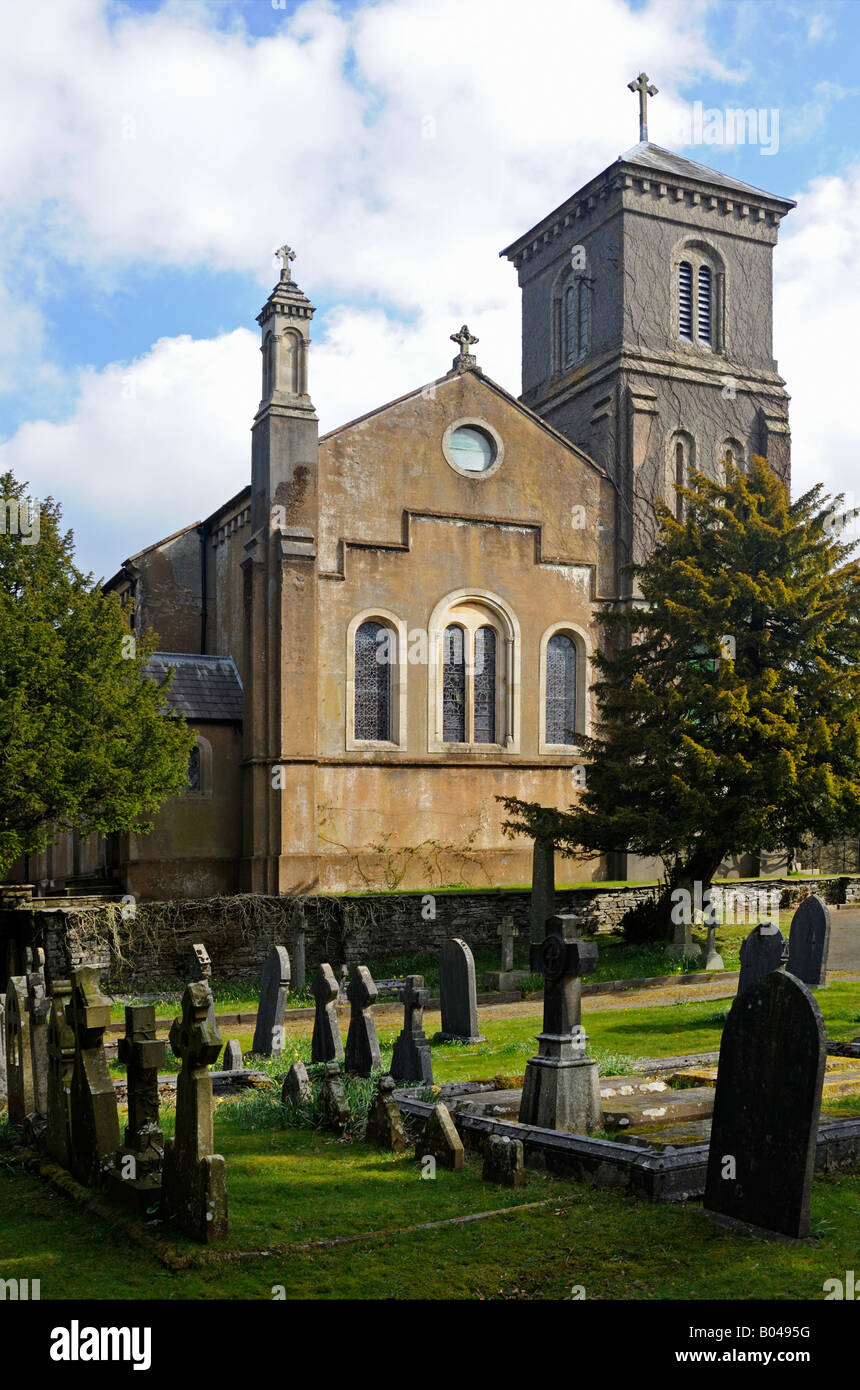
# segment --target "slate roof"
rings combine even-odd
[[[197,722],[242,722],[243,712],[242,683],[233,659],[229,657],[156,652],[144,666],[144,675],[161,681],[172,667],[175,672],[171,688],[166,696],[169,706],[189,720]]]
[[[789,207],[797,206],[793,201],[765,191],[693,161],[648,142],[641,142],[619,157],[619,161],[708,183],[734,191],[768,198],[782,203]]]

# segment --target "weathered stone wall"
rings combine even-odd
[[[119,924],[121,956],[111,949],[111,910],[105,907],[46,907],[0,909],[0,940],[7,971],[19,974],[23,964],[14,965],[15,952],[33,942],[45,946],[49,979],[67,974],[71,964],[95,957],[114,988],[140,989],[177,983],[182,977],[190,945],[202,940],[209,950],[217,979],[238,982],[259,978],[264,959],[273,944],[285,944],[291,953],[295,950],[297,920],[306,922],[306,957],[309,970],[322,960],[351,963],[396,959],[438,949],[446,938],[459,935],[473,947],[498,946],[497,928],[503,916],[511,914],[524,942],[529,938],[529,890],[506,891],[292,898],[243,895],[205,900],[140,905],[134,922],[120,924],[117,907],[112,908],[114,928]],[[653,886],[604,890],[558,890],[557,910],[576,914],[585,931],[607,932],[617,928],[626,912],[658,891]],[[766,880],[729,887],[738,897],[737,917],[742,919],[741,902],[747,902],[750,927],[758,920],[758,893],[780,889],[780,907],[792,908],[814,889],[830,903],[860,901],[860,878],[796,881]]]

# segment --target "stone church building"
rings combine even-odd
[[[101,844],[63,836],[26,866],[29,881],[111,877],[141,900],[249,891],[271,894],[450,883],[525,883],[531,876],[530,844],[502,836],[501,793],[567,807],[583,782],[578,739],[589,731],[591,662],[598,636],[595,601],[626,596],[621,566],[644,556],[654,539],[654,499],[676,505],[675,488],[694,466],[715,477],[728,456],[740,465],[759,452],[789,480],[788,398],[772,348],[772,254],[781,220],[795,204],[641,141],[501,252],[517,270],[522,294],[522,395],[518,398],[481,371],[476,339],[463,327],[452,366],[436,379],[320,437],[313,401],[312,304],[292,278],[292,252],[283,247],[281,277],[260,313],[263,391],[252,427],[251,481],[213,513],[129,558],[106,586],[134,608],[134,627],[159,634],[152,675],[176,668],[170,700],[198,733],[186,791],[165,804],[149,837],[126,833]],[[655,866],[619,855],[561,867],[563,879],[653,876]]]

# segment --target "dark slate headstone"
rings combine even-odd
[[[809,1201],[814,1165],[826,1054],[825,1026],[818,1004],[804,983],[783,971],[773,971],[737,995],[723,1030],[711,1132],[704,1207],[720,1219],[742,1223],[794,1238],[804,1238],[809,1232]]]
[[[317,969],[312,986],[315,1002],[315,1016],[312,1040],[311,1063],[343,1060],[344,1054],[337,1014],[337,1003],[339,992],[338,982],[329,963],[321,963]]]
[[[473,1045],[486,1040],[479,1033],[477,1018],[477,1002],[474,960],[469,946],[461,938],[452,938],[443,943],[440,959],[440,981],[441,1035],[444,1040],[454,1040]]]
[[[351,1013],[345,1053],[345,1063],[347,1072],[367,1077],[374,1071],[381,1069],[381,1056],[372,1009],[378,993],[377,988],[367,967],[359,965],[355,967],[347,992],[351,1008]]]
[[[826,985],[826,975],[830,936],[830,914],[822,898],[812,894],[802,902],[793,916],[790,931],[787,971],[809,986],[818,987]]]
[[[290,958],[284,946],[274,946],[267,957],[263,967],[261,991],[258,1005],[257,1020],[252,1046],[253,1053],[259,1056],[279,1057],[283,1051],[284,1035],[284,1024],[290,981]]]
[[[227,1042],[225,1046],[222,1061],[222,1069],[227,1072],[233,1071],[243,1070],[243,1057],[240,1043],[235,1038]]]
[[[769,924],[760,924],[751,931],[742,944],[740,950],[740,973],[737,991],[738,997],[752,984],[771,973],[783,969],[786,947],[785,940],[779,928]]]
[[[433,1083],[432,1062],[430,1046],[422,1027],[424,1009],[429,1001],[429,992],[424,986],[423,975],[411,975],[406,977],[402,995],[404,1006],[404,1027],[394,1043],[390,1074],[395,1081],[406,1083]]]
[[[533,865],[530,907],[530,943],[541,943],[544,938],[546,921],[555,914],[555,882],[554,849],[553,843],[536,838],[533,848]]]

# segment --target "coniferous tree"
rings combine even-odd
[[[562,812],[512,798],[501,798],[509,814],[506,831],[551,839],[566,854],[624,849],[663,860],[667,885],[654,918],[655,933],[668,929],[671,889],[700,881],[705,888],[727,854],[799,845],[807,835],[824,841],[860,831],[860,566],[834,526],[834,507],[816,486],[792,504],[784,485],[763,458],[753,457],[748,474],[727,464],[724,485],[694,472],[681,521],[658,503],[660,530],[657,547],[643,564],[629,566],[642,598],[601,614],[608,638],[605,652],[595,657],[598,724],[594,738],[579,741],[590,760],[579,803]]]
[[[194,737],[183,721],[168,714],[165,697],[167,684],[144,678],[141,667],[157,645],[153,634],[135,639],[116,595],[105,595],[91,576],[82,575],[73,562],[73,533],[60,531],[61,511],[52,499],[28,504],[26,486],[8,473],[0,478],[3,525],[0,531],[0,876],[21,854],[37,852],[47,845],[55,828],[105,834],[130,828],[145,831],[152,825],[141,817],[158,809],[167,796],[183,788]]]

